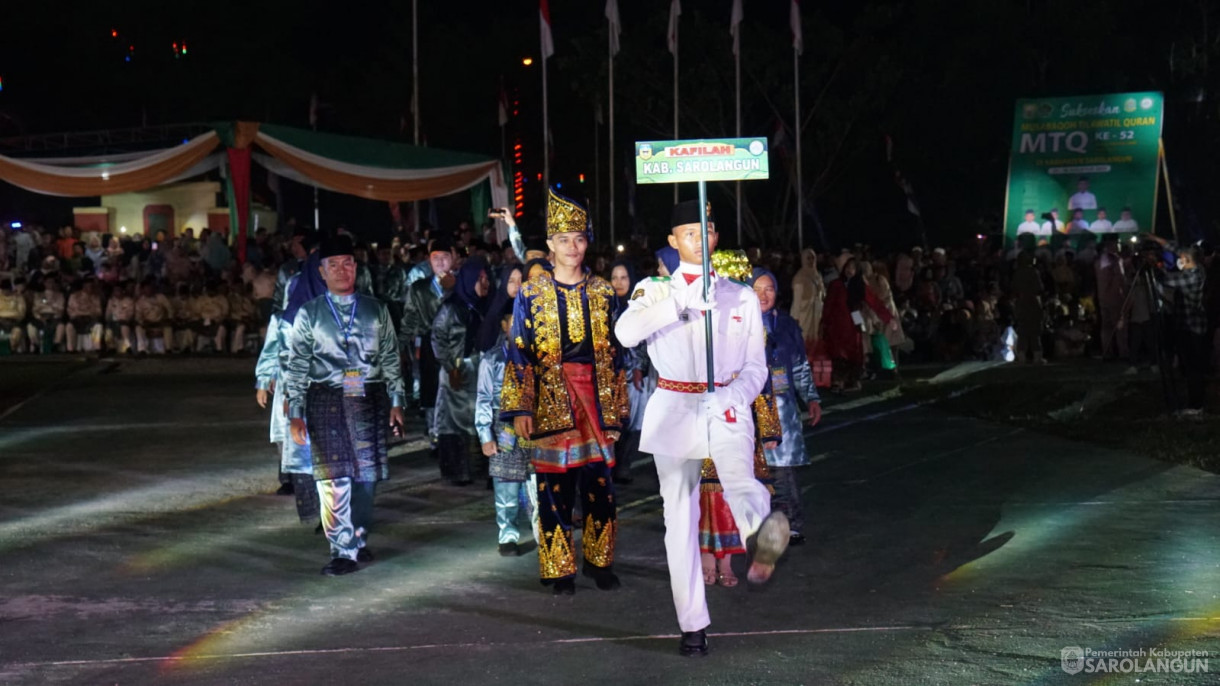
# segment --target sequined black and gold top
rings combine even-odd
[[[591,275],[579,284],[571,285],[555,282],[549,273],[533,278],[523,285],[514,303],[513,325],[509,335],[508,353],[501,402],[501,418],[507,422],[518,416],[532,416],[534,420],[534,439],[543,438],[574,428],[573,405],[563,378],[562,363],[593,364],[600,425],[604,431],[619,431],[629,415],[625,368],[621,351],[610,322],[615,295],[607,280]]]

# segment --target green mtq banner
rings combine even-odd
[[[769,175],[768,144],[765,137],[731,139],[658,141],[635,142],[637,180],[638,184],[677,183],[703,181],[726,181],[767,179]]]
[[[1155,209],[1163,109],[1162,93],[1145,92],[1054,98],[1021,99],[1016,102],[1005,217],[1005,242],[1010,245],[1019,235],[1030,234],[1037,243],[1061,243],[1064,236],[1119,234],[1128,235],[1151,230]]]

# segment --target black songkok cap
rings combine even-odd
[[[320,251],[320,258],[325,259],[336,256],[354,256],[354,246],[351,237],[345,234],[334,236],[328,236],[323,240]]]
[[[439,236],[433,239],[432,238],[429,248],[429,253],[434,252],[451,252],[454,248],[454,242],[447,236]]]
[[[698,200],[689,200],[674,205],[671,215],[670,227],[672,227],[701,222],[700,204]],[[712,203],[708,202],[705,209],[708,223],[714,223],[715,219],[711,204]]]

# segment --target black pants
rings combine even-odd
[[[1129,348],[1130,361],[1132,365],[1138,367],[1145,364],[1150,365],[1158,365],[1158,335],[1155,322],[1151,321],[1138,323],[1132,322],[1128,324]]]
[[[427,409],[435,408],[439,390],[439,373],[440,369],[433,351],[431,341],[431,334],[427,334],[421,337],[419,352],[420,386],[420,407]]]
[[[584,516],[582,546],[585,563],[607,571],[612,567],[617,530],[614,485],[607,464],[599,461],[561,473],[537,473],[539,531],[541,539],[538,543],[540,576],[543,581],[574,577],[576,573],[576,561],[574,551],[572,513],[577,493],[581,493]]]
[[[621,439],[614,444],[615,458],[616,465],[613,469],[614,480],[621,482],[632,479],[631,472],[631,464],[635,455],[638,451],[640,441],[641,431],[624,431]]]
[[[473,478],[472,459],[472,441],[466,435],[450,434],[440,434],[437,444],[440,472],[443,477],[458,485],[470,484]]]
[[[1179,330],[1177,337],[1176,346],[1187,388],[1187,407],[1191,409],[1202,409],[1204,405],[1206,374],[1208,359],[1208,348],[1205,334],[1199,334],[1184,330]]]
[[[774,493],[772,497],[772,509],[782,511],[789,519],[791,531],[796,534],[804,530],[804,520],[800,489],[796,477],[796,467],[769,467],[775,480],[774,485]]]

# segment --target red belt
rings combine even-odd
[[[707,382],[690,382],[674,381],[662,378],[658,378],[658,388],[681,393],[696,394],[707,393]],[[717,387],[723,387],[726,385],[718,382],[714,384]]]

